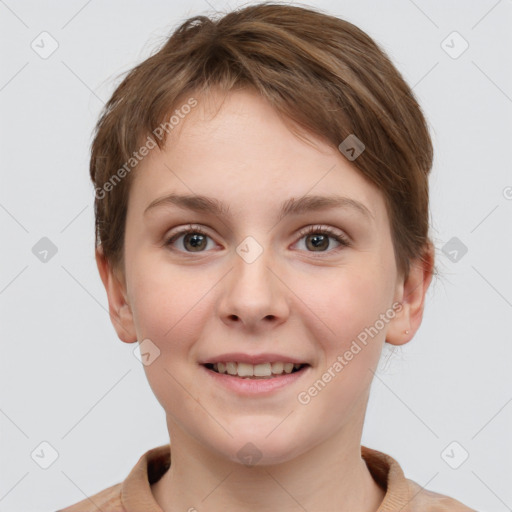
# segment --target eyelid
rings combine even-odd
[[[298,234],[302,237],[309,234],[316,233],[324,233],[330,236],[337,237],[344,240],[347,244],[350,243],[349,237],[342,231],[336,228],[331,227],[326,225],[315,224],[317,225],[310,225],[306,227],[299,230]]]

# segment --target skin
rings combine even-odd
[[[200,511],[239,510],[250,511],[376,511],[386,494],[373,479],[359,451],[371,381],[385,341],[396,346],[409,342],[421,324],[425,296],[432,277],[433,251],[431,246],[424,263],[413,261],[406,281],[397,272],[384,197],[338,150],[310,134],[308,143],[294,135],[269,104],[249,90],[198,98],[199,104],[171,133],[163,152],[156,148],[138,165],[130,193],[126,225],[124,273],[111,269],[99,248],[96,254],[98,268],[108,296],[110,316],[120,339],[128,344],[149,338],[160,350],[160,356],[144,368],[152,390],[165,411],[172,448],[172,467],[150,488],[164,512],[184,511],[194,507]],[[214,383],[197,362],[225,352],[276,352],[302,358],[311,365],[308,376],[268,397],[242,398]],[[297,394],[307,389],[346,351],[364,328],[371,325],[397,301],[403,304],[401,311],[305,406],[297,401]],[[276,223],[280,202],[307,194],[330,195],[334,191],[365,204],[374,217],[369,220],[356,211],[338,208],[290,216]],[[211,196],[228,204],[233,218],[187,211],[171,205],[143,214],[150,202],[170,192]],[[341,246],[331,237],[328,247],[314,249],[310,236],[297,234],[301,229],[313,225],[328,226],[350,238],[351,246]],[[181,235],[171,247],[163,244],[179,228],[191,223],[200,225],[209,235],[201,253]],[[238,255],[235,248],[250,234],[260,245],[264,252],[250,264]],[[261,452],[260,462],[250,468],[241,463],[236,453],[249,441]]]

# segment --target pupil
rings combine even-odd
[[[185,240],[191,241],[191,246],[195,249],[199,249],[204,248],[201,246],[204,246],[205,238],[203,235],[199,234],[190,234],[185,236]],[[186,245],[186,241],[185,242]]]
[[[310,240],[314,241],[312,243],[314,248],[325,248],[328,244],[328,240],[326,236],[324,235],[313,235],[315,236],[311,236]],[[324,240],[319,240],[319,239],[323,239]]]

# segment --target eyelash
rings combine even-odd
[[[336,252],[346,247],[350,247],[351,244],[347,237],[339,233],[328,227],[313,225],[303,229],[299,233],[299,239],[311,234],[317,234],[326,235],[332,238],[338,242],[341,246],[329,251],[318,251],[320,254]],[[180,237],[191,233],[198,234],[211,238],[210,235],[199,226],[189,225],[188,228],[180,230],[165,241],[165,246],[170,246]],[[314,255],[317,251],[307,251]],[[182,250],[177,252],[183,252]],[[191,254],[194,252],[188,252]]]

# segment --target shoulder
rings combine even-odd
[[[368,447],[362,446],[361,453],[374,479],[387,492],[378,512],[394,512],[399,510],[403,512],[477,512],[453,498],[425,489],[415,482],[405,477],[403,470],[397,460],[387,454]]]
[[[409,493],[412,498],[409,503],[410,509],[411,511],[420,510],[423,512],[478,512],[455,499],[423,488],[418,484],[412,480],[406,479],[409,490]]]
[[[96,494],[63,509],[58,510],[57,512],[96,512],[100,510],[103,512],[125,512],[121,502],[121,491],[122,483],[118,483],[101,491]]]

